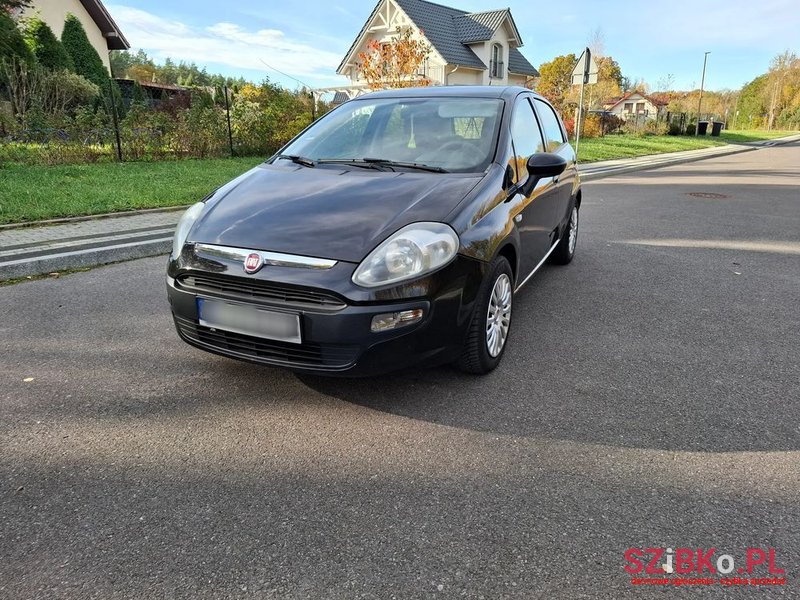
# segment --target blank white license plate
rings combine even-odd
[[[251,336],[299,344],[302,342],[301,337],[299,315],[263,310],[252,306],[232,303],[204,298],[197,298],[197,304],[200,326]]]

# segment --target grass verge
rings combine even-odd
[[[719,138],[708,136],[641,136],[624,134],[620,135],[613,134],[602,137],[582,139],[579,146],[579,157],[581,162],[591,162],[635,157],[647,155],[693,150],[716,146],[720,146],[730,143],[743,143],[777,138],[797,134],[797,132],[785,131],[724,131]]]
[[[230,159],[190,160],[154,162],[108,163],[80,165],[44,166],[0,165],[0,224],[78,216],[189,204],[205,197],[209,192],[264,160],[259,158],[237,158]]]

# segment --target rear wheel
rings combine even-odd
[[[554,264],[565,265],[570,263],[574,257],[576,249],[579,227],[579,209],[577,205],[574,205],[571,211],[569,221],[566,229],[558,245],[551,255],[551,260]]]
[[[500,255],[492,264],[488,275],[481,285],[469,330],[458,365],[462,371],[475,374],[486,374],[495,369],[500,362],[506,347],[511,325],[511,315],[514,291],[513,274],[508,260]]]

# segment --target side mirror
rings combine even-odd
[[[552,153],[538,153],[533,155],[528,159],[527,164],[528,178],[520,187],[519,191],[528,197],[531,194],[540,180],[549,177],[556,177],[562,174],[565,170],[567,166],[567,161],[562,156]]]

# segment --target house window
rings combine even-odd
[[[492,47],[492,51],[490,69],[490,76],[493,78],[498,78],[502,79],[504,76],[504,61],[503,46],[500,44],[494,44]]]
[[[645,104],[644,102],[640,102],[636,104],[636,112],[639,113],[644,113],[645,111]]]
[[[633,103],[625,103],[624,106],[624,112],[627,114],[629,114],[633,112]]]

